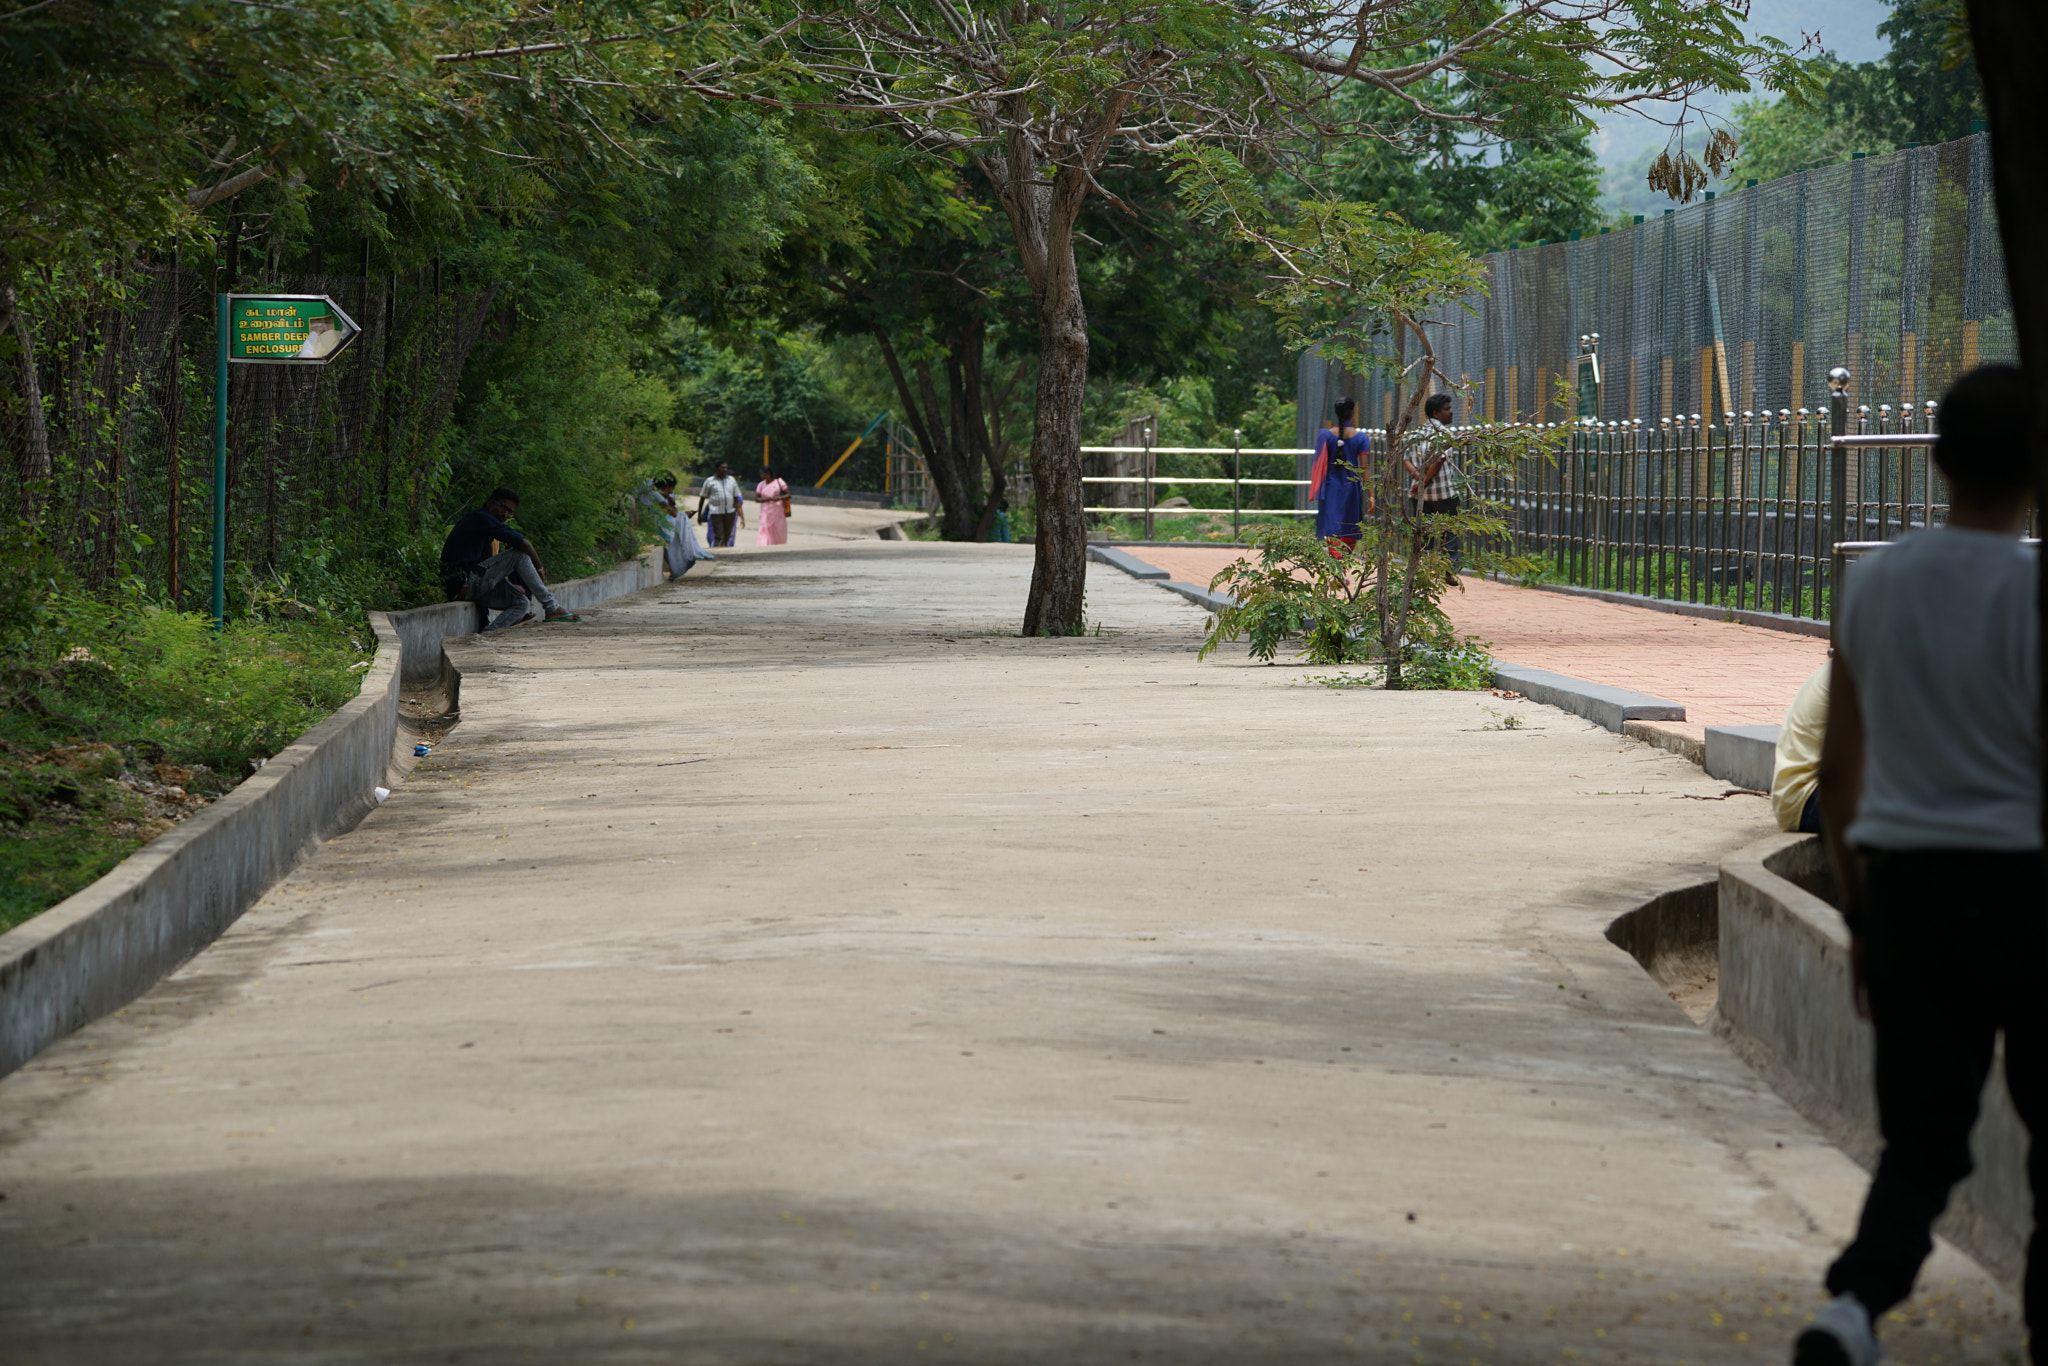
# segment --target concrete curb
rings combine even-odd
[[[1149,581],[1160,581],[1170,579],[1169,572],[1155,567],[1122,550],[1099,544],[1090,544],[1087,548],[1087,556],[1090,561],[1114,567],[1137,579]]]
[[[1705,728],[1701,763],[1708,775],[1754,791],[1770,792],[1774,775],[1776,747],[1781,727],[1777,725],[1748,725],[1744,726],[1710,726]]]
[[[373,788],[392,785],[410,766],[409,745],[401,745],[400,688],[445,682],[452,707],[457,676],[440,648],[445,638],[476,633],[475,611],[467,604],[443,604],[392,614],[368,613],[377,651],[354,699],[314,726],[221,799],[131,855],[98,881],[0,937],[0,1076],[17,1069],[50,1043],[132,1000],[210,943],[322,841],[351,829],[375,804]],[[551,587],[564,606],[583,607],[660,581],[643,558],[602,574]]]
[[[1624,723],[1621,734],[1685,759],[1704,768],[1704,734],[1695,734],[1700,728],[1683,723],[1630,721]]]
[[[1157,583],[1160,588],[1183,597],[1210,613],[1219,613],[1223,608],[1237,605],[1236,600],[1227,594],[1216,593],[1203,586],[1183,581],[1168,580]]]
[[[1789,833],[1770,837],[1746,847],[1720,865],[1718,889],[1719,988],[1714,1030],[1795,1108],[1866,1168],[1872,1166],[1879,1146],[1874,1097],[1874,1041],[1869,1025],[1854,1014],[1848,935],[1840,914],[1819,893],[1833,894],[1819,838]],[[2003,1279],[2016,1281],[2033,1221],[2026,1167],[2029,1139],[2006,1094],[2001,1055],[1981,1095],[1981,1115],[1971,1142],[1976,1171],[1958,1189],[1938,1229]]]
[[[1529,700],[1553,706],[1584,717],[1618,734],[1629,721],[1685,721],[1687,712],[1682,704],[1627,690],[1495,660],[1495,687],[1520,693]]]

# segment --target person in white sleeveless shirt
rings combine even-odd
[[[1909,1295],[1953,1186],[1971,1172],[1970,1135],[1999,1032],[2005,1033],[2006,1078],[2016,1110],[2035,1138],[2028,1168],[2034,1191],[2048,1191],[2048,1034],[2040,1001],[2048,970],[2048,900],[2044,900],[2037,553],[2020,542],[2031,500],[2028,386],[2012,367],[1984,367],[1956,382],[1941,404],[1935,458],[1951,486],[1949,523],[1911,533],[1856,565],[1840,603],[1819,780],[1823,827],[1848,928],[1858,1012],[1874,1022],[1876,1090],[1883,1147],[1854,1241],[1829,1269],[1826,1285],[1836,1297],[1795,1342],[1794,1363],[1866,1366],[1879,1358],[1872,1324]],[[2038,1223],[2029,1250],[2023,1301],[2031,1333],[2048,1328],[2048,1236]]]

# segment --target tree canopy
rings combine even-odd
[[[1890,0],[1891,13],[1877,28],[1891,46],[1880,60],[1851,64],[1827,53],[1817,60],[1814,87],[1808,94],[1742,102],[1735,112],[1741,149],[1733,174],[1764,179],[1841,162],[1858,152],[1869,155],[1965,137],[1986,116],[1983,95],[1968,46],[1961,0]]]
[[[1247,307],[1258,293],[1371,309],[1415,285],[1352,273],[1583,224],[1589,115],[1618,107],[1675,108],[1674,166],[1711,153],[1691,104],[1706,93],[1804,89],[1806,67],[1781,41],[1745,37],[1739,5],[1718,0],[1370,0],[1342,7],[1220,6],[1207,1],[723,0],[695,7],[635,0],[370,0],[347,6],[254,5],[237,0],[50,0],[0,15],[0,398],[28,483],[55,477],[67,438],[46,429],[52,337],[119,296],[120,263],[186,249],[220,285],[254,260],[270,274],[348,259],[487,283],[495,321],[471,364],[438,471],[419,474],[452,498],[495,471],[556,480],[591,546],[637,457],[678,461],[754,418],[706,389],[706,375],[759,375],[767,395],[791,326],[874,349],[876,380],[934,455],[950,534],[985,531],[1013,438],[1030,448],[1038,551],[1025,631],[1078,630],[1085,536],[1078,456],[1092,373],[1138,384],[1197,377],[1237,412],[1275,379],[1283,332]],[[1178,157],[1272,211],[1273,223],[1218,235],[1167,178]],[[556,448],[616,445],[625,460],[603,467]],[[595,383],[612,398],[575,407],[574,392]],[[570,496],[608,466],[607,492]]]

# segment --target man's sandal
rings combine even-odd
[[[547,614],[543,617],[543,623],[575,623],[583,620],[578,614],[563,612]]]

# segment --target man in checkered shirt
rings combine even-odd
[[[1409,447],[1420,455],[1403,460],[1412,481],[1409,498],[1409,513],[1456,515],[1459,510],[1458,482],[1461,477],[1453,458],[1454,437],[1447,423],[1453,412],[1453,399],[1448,393],[1436,393],[1424,405],[1425,423],[1419,435],[1419,444]],[[1461,541],[1455,530],[1432,538],[1432,549],[1439,541],[1452,562],[1445,581],[1452,586],[1460,586]]]

